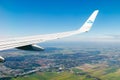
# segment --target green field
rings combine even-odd
[[[40,73],[42,72],[37,72],[37,73],[26,76],[22,77],[19,77],[11,79],[12,80],[95,80],[92,78],[88,78],[84,75],[85,76],[75,75],[74,73],[66,72],[56,73],[58,72],[48,72]]]
[[[74,68],[73,67],[70,71],[56,72],[37,72],[32,74],[19,77],[10,79],[13,80],[120,80],[120,68],[118,67],[109,67],[105,64],[101,64],[93,65],[87,64],[82,66],[81,66]]]

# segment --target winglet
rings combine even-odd
[[[83,25],[78,31],[83,32],[88,32],[91,28],[94,22],[97,15],[99,11],[100,10],[95,10],[92,14]]]

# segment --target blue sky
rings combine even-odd
[[[78,29],[85,21],[91,14],[94,10],[98,9],[100,11],[94,24],[93,27],[89,33],[87,33],[71,37],[63,39],[64,40],[91,40],[96,41],[94,40],[103,41],[115,41],[119,39],[120,31],[119,20],[120,22],[120,4],[119,6],[120,1],[116,0],[117,1],[113,0],[0,0],[0,36],[1,38],[6,37],[11,37],[28,36],[33,35],[44,34],[60,32],[68,31]]]

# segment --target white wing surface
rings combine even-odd
[[[3,50],[14,48],[22,47],[30,45],[34,45],[35,44],[40,43],[51,40],[58,39],[70,36],[77,34],[83,33],[89,31],[92,26],[92,24],[93,24],[96,17],[99,11],[97,10],[95,10],[85,23],[83,25],[80,29],[72,31],[65,32],[59,33],[50,34],[42,35],[32,36],[26,37],[16,38],[5,40],[1,40],[0,43],[0,51]]]

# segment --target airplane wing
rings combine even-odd
[[[83,25],[80,29],[72,31],[65,32],[52,34],[41,35],[33,36],[26,37],[16,38],[11,39],[3,40],[0,41],[0,51],[3,50],[14,48],[23,49],[30,49],[32,47],[33,49],[33,46],[37,48],[44,49],[41,47],[34,44],[40,43],[51,40],[58,39],[70,36],[77,34],[83,33],[89,31],[91,28],[97,15],[99,11],[97,10],[95,10],[92,14]]]

